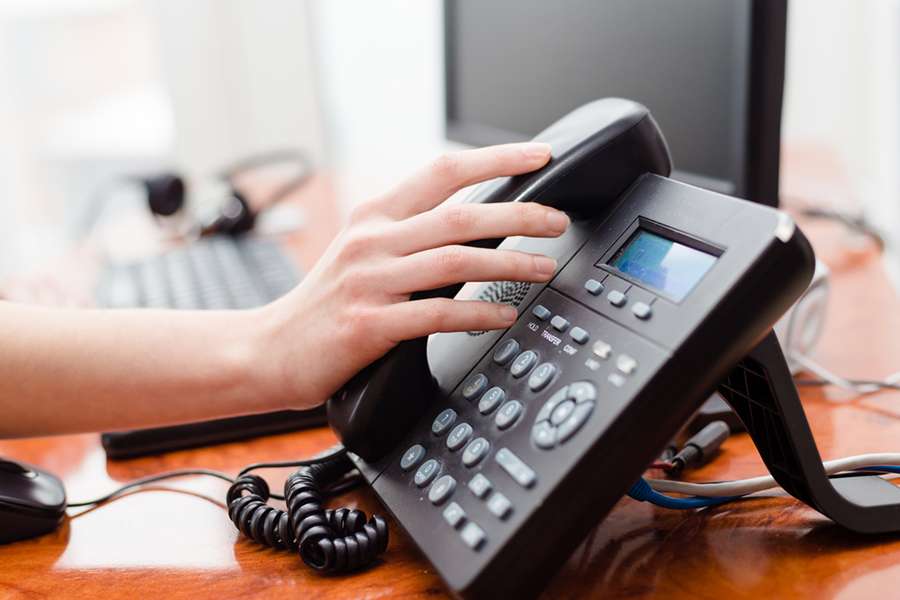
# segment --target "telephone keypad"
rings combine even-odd
[[[462,462],[467,467],[472,467],[479,463],[488,453],[490,449],[490,444],[484,437],[479,437],[469,443],[462,455]]]
[[[484,393],[478,403],[478,410],[483,415],[487,415],[493,412],[506,398],[506,394],[502,388],[495,386]]]
[[[538,360],[538,356],[533,350],[528,350],[523,352],[514,360],[510,369],[511,374],[516,378],[521,378],[529,372]]]
[[[557,371],[557,368],[553,363],[545,362],[538,366],[531,375],[528,381],[529,388],[534,392],[539,392],[547,386]]]
[[[434,435],[440,436],[447,432],[457,419],[457,412],[451,408],[447,408],[437,415],[432,424],[431,430]]]
[[[464,446],[472,436],[473,430],[472,426],[467,423],[460,423],[451,431],[447,438],[446,443],[447,448],[452,451],[456,451]]]
[[[488,385],[488,379],[484,374],[479,373],[472,376],[463,387],[462,392],[463,398],[468,401],[470,401],[481,394]]]
[[[429,501],[436,505],[439,505],[446,501],[452,494],[456,487],[456,481],[451,475],[443,475],[435,481],[429,491],[428,496]]]
[[[500,366],[505,366],[515,356],[519,353],[520,346],[516,339],[508,339],[501,345],[496,350],[493,355],[493,361]]]
[[[400,462],[401,469],[404,471],[409,471],[421,462],[426,453],[425,448],[419,444],[415,444],[408,449],[403,455]]]
[[[428,485],[435,477],[440,469],[440,463],[435,459],[430,459],[419,467],[414,476],[414,482],[418,487],[422,488]]]
[[[479,498],[483,498],[492,490],[493,486],[489,479],[479,472],[468,482],[467,486],[474,495]]]
[[[518,419],[522,412],[523,408],[523,404],[515,399],[504,404],[500,409],[495,417],[495,423],[499,429],[504,430],[512,426]]]

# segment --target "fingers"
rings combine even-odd
[[[571,222],[566,214],[558,210],[531,202],[523,203],[514,202],[494,204],[461,204],[436,208],[391,225],[395,251],[402,254],[408,254],[431,248],[481,239],[505,238],[510,236],[553,237],[561,235]]]
[[[435,289],[459,282],[512,281],[544,282],[553,277],[557,264],[554,259],[544,256],[515,251],[494,250],[460,246],[447,246],[421,252],[394,260],[384,278],[385,284],[395,294],[406,294],[417,291]]]
[[[550,159],[551,148],[547,143],[526,143],[499,145],[447,154],[440,157],[376,203],[382,213],[393,218],[402,219],[433,208],[457,191],[467,186],[497,177],[516,175],[532,171],[546,164]]]
[[[408,340],[438,332],[482,331],[507,328],[513,324],[517,317],[516,309],[508,305],[477,301],[465,301],[442,298],[419,300],[395,304],[387,308],[385,322],[388,329],[386,334],[395,341]]]

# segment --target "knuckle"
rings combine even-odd
[[[523,228],[529,228],[535,226],[544,215],[547,210],[541,205],[531,202],[527,202],[525,203],[520,203],[520,207],[519,217]]]
[[[448,247],[437,253],[436,257],[437,267],[441,273],[451,276],[458,274],[464,270],[467,260],[466,254],[463,248],[456,246]]]
[[[440,181],[448,184],[458,180],[460,173],[460,162],[458,157],[453,154],[443,154],[434,159],[431,164],[430,169],[431,174]]]
[[[373,227],[356,226],[348,230],[344,236],[340,254],[341,258],[348,261],[355,261],[374,251],[378,244],[379,238],[378,234]]]
[[[456,232],[465,232],[471,229],[476,223],[476,217],[471,206],[461,205],[447,206],[442,212],[442,221],[444,226],[450,230]]]
[[[435,299],[427,305],[427,320],[435,331],[439,331],[446,328],[449,321],[451,309],[451,301],[447,299]]]

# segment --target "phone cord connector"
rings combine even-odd
[[[366,514],[359,510],[344,508],[334,510],[323,508],[323,489],[355,467],[346,455],[300,469],[285,480],[284,493],[287,511],[267,505],[270,494],[266,481],[257,475],[245,474],[238,478],[228,491],[227,500],[229,518],[244,535],[261,544],[279,549],[298,550],[301,558],[310,567],[324,573],[345,573],[369,566],[386,550],[389,536],[387,523],[382,517],[374,515],[368,521]]]

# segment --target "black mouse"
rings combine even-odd
[[[0,458],[0,544],[36,537],[50,532],[56,529],[64,517],[67,504],[64,486],[56,476],[32,466]]]

